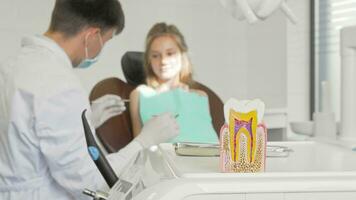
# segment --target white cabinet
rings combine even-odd
[[[245,200],[245,194],[199,194],[195,195],[188,196],[183,200]]]
[[[287,140],[286,134],[287,132],[287,110],[284,108],[279,108],[277,109],[268,109],[266,110],[264,115],[264,119],[263,119],[267,127],[268,131],[268,141],[282,141]]]
[[[356,198],[356,192],[317,192],[315,193],[285,193],[285,197],[284,200],[355,200]]]
[[[284,200],[284,194],[282,193],[247,193],[246,196],[246,200]]]

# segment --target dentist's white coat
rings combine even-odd
[[[15,199],[23,200],[74,199],[90,199],[82,194],[82,189],[87,188],[94,190],[107,187],[104,180],[88,154],[81,119],[81,111],[90,108],[87,96],[73,70],[71,62],[63,50],[53,41],[43,36],[23,38],[21,49],[17,56],[10,59],[0,65],[0,200]],[[140,144],[134,141],[118,153],[109,155],[109,162],[114,166],[114,170],[119,173],[132,157],[142,148]]]

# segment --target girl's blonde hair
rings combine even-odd
[[[152,44],[155,39],[161,36],[168,36],[172,38],[176,43],[182,55],[182,61],[183,65],[179,75],[179,80],[183,83],[189,86],[193,86],[194,82],[192,78],[192,65],[190,60],[187,54],[188,48],[185,41],[184,37],[181,33],[176,26],[167,24],[162,22],[163,23],[157,23],[152,27],[148,33],[146,38],[144,58],[144,67],[146,75],[146,81],[148,85],[156,89],[159,85],[157,78],[153,71],[149,58],[150,50]]]

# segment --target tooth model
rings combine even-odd
[[[226,122],[221,129],[220,134],[220,167],[222,172],[264,172],[265,168],[266,152],[267,130],[265,126],[262,122],[264,111],[264,103],[258,99],[250,101],[238,101],[234,99],[230,99],[224,106],[225,122]]]

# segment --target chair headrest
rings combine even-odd
[[[127,51],[123,56],[121,60],[121,62],[123,73],[127,82],[131,85],[137,86],[138,85],[146,83],[145,79],[144,64],[143,65],[144,56],[143,52],[133,51]]]

